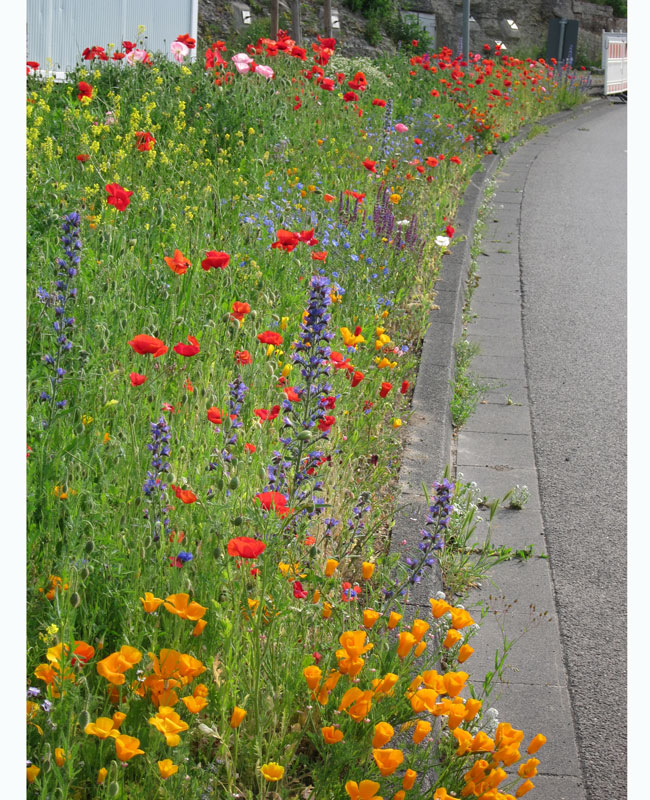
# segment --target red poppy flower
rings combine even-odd
[[[252,454],[256,451],[256,446],[253,444],[249,443],[245,443],[244,448],[246,451]]]
[[[334,80],[327,78],[320,80],[319,85],[322,90],[333,91],[334,87]]]
[[[456,156],[452,156],[450,159],[450,162],[455,164],[459,165],[461,164],[461,160],[460,158]]]
[[[262,508],[267,511],[274,510],[279,517],[283,517],[290,513],[293,510],[286,508],[286,499],[280,492],[265,492],[263,493],[259,493],[255,496],[255,500],[259,501]]]
[[[133,191],[129,191],[116,183],[105,185],[105,189],[108,194],[107,201],[108,204],[115,206],[118,211],[124,211],[130,202],[130,198],[133,194]]]
[[[353,587],[352,584],[348,582],[342,582],[342,601],[345,602],[354,601],[360,593],[360,588],[356,583]]]
[[[370,159],[366,158],[363,162],[363,166],[371,172],[376,173],[376,161],[371,161]]]
[[[386,101],[381,99],[375,98],[372,102],[373,107],[374,106],[385,107],[386,105]]]
[[[207,412],[207,416],[209,421],[217,425],[221,425],[226,415],[224,411],[223,415],[219,409],[215,407],[210,407]]]
[[[296,247],[300,240],[298,234],[284,229],[281,229],[276,232],[277,241],[272,244],[272,248],[277,249],[282,249],[290,253]]]
[[[350,196],[354,197],[357,201],[362,202],[365,197],[365,193],[359,193],[355,191],[351,190],[345,190],[344,194]]]
[[[334,396],[329,396],[324,398],[321,398],[319,403],[322,408],[329,410],[334,410],[335,408],[337,398]]]
[[[250,313],[251,309],[249,304],[247,302],[243,302],[235,301],[232,306],[233,310],[230,316],[240,321],[244,319],[246,315]]]
[[[314,228],[313,229],[300,231],[298,235],[299,240],[303,242],[310,242],[313,240]]]
[[[259,540],[249,537],[242,536],[231,539],[227,545],[227,550],[228,554],[234,557],[239,557],[249,559],[253,559],[260,555],[266,548],[266,544]]]
[[[318,423],[318,427],[321,432],[325,433],[329,432],[331,428],[336,422],[336,417],[329,415],[327,415],[320,419]]]
[[[125,58],[126,54],[121,52],[114,52],[112,56],[112,60],[117,61],[119,61]]]
[[[273,421],[279,415],[280,409],[280,405],[274,405],[270,410],[264,409],[254,409],[254,414],[263,421]]]
[[[320,44],[323,48],[327,48],[333,50],[335,49],[336,43],[336,39],[331,37],[322,38],[318,33],[317,38]]]
[[[357,101],[360,98],[352,91],[347,91],[343,96],[343,100],[347,102]]]
[[[144,384],[147,379],[146,375],[142,375],[135,372],[133,372],[129,375],[131,384],[135,387]]]
[[[380,396],[381,398],[385,398],[390,391],[392,390],[393,386],[391,383],[387,382],[382,382],[380,392]]]
[[[414,39],[411,41],[411,45],[414,47],[417,47],[419,43],[418,40]]]
[[[89,154],[80,154],[76,156],[76,160],[81,161],[79,162],[84,162],[88,161],[90,157]]]
[[[188,34],[183,34],[178,36],[176,41],[181,42],[187,46],[190,50],[196,48],[196,43],[195,39]]]
[[[295,391],[294,387],[288,387],[283,389],[283,390],[287,397],[289,401],[294,402],[300,402],[301,398],[299,394]]]
[[[270,344],[278,346],[283,343],[283,337],[279,334],[275,332],[268,330],[264,332],[257,335],[257,339],[264,344]]]
[[[305,599],[308,595],[308,591],[304,590],[300,581],[296,580],[293,584],[293,596],[297,599]]]
[[[194,388],[189,378],[187,378],[185,383],[184,385],[187,391],[192,392],[194,391]]]
[[[123,47],[127,54],[137,47],[137,44],[129,41],[123,41],[122,43],[122,47]]]
[[[194,356],[200,352],[200,347],[196,338],[188,334],[188,341],[191,343],[188,345],[180,343],[174,346],[173,350],[180,355],[186,357],[190,357]]]
[[[450,239],[454,236],[455,230],[455,228],[450,225],[448,225],[445,230],[446,234]]]
[[[312,255],[312,260],[321,261],[325,261],[327,257],[327,251],[324,251],[320,252],[313,252]]]
[[[416,137],[413,141],[414,141],[414,144],[418,145],[422,145],[422,140]]]
[[[323,199],[328,203],[332,202],[335,198],[335,196],[327,193],[323,195]]]
[[[352,387],[356,387],[364,378],[365,377],[363,373],[357,370],[353,373],[352,377],[351,384]]]
[[[404,380],[399,390],[401,394],[405,394],[408,390],[409,386],[409,382]]]
[[[159,339],[145,334],[141,334],[136,336],[128,343],[136,353],[143,355],[148,354],[152,354],[154,358],[158,357],[164,354],[168,351],[168,347]]]
[[[426,164],[430,167],[434,167],[438,165],[438,160],[435,158],[430,156],[426,158]]]
[[[345,358],[342,354],[336,351],[332,351],[330,354],[330,359],[336,370],[337,369],[352,369],[352,365],[350,364],[349,360]]]
[[[172,484],[171,487],[175,493],[177,498],[181,500],[185,504],[191,504],[197,501],[196,495],[189,489],[183,490],[179,487]]]
[[[306,61],[306,50],[300,47],[294,45],[290,53],[291,56],[299,58],[301,60]]]
[[[182,275],[186,273],[189,266],[191,266],[191,262],[184,256],[180,250],[175,249],[173,258],[165,256],[164,260],[173,272],[177,274]]]
[[[137,147],[138,151],[143,152],[153,149],[156,140],[151,133],[143,131],[139,131],[135,133],[137,140]]]
[[[78,85],[78,100],[80,100],[84,97],[92,98],[93,88],[87,82],[81,81]]]
[[[372,408],[374,404],[374,403],[368,400],[367,399],[364,403],[364,407],[363,408],[364,412],[369,412]]]
[[[27,61],[26,63],[29,68],[30,66],[30,69],[34,70],[38,69],[40,65],[39,62],[31,61]]]
[[[246,350],[241,351],[236,351],[234,357],[236,362],[241,365],[247,365],[252,363],[252,355]]]
[[[206,251],[206,258],[201,263],[202,268],[206,271],[212,268],[226,269],[229,263],[230,255],[224,252],[210,251]]]

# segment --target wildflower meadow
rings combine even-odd
[[[166,53],[148,53],[138,41],[115,47],[90,43],[63,84],[27,65],[27,792],[33,798],[281,798],[285,800],[442,800],[453,797],[510,800],[532,790],[543,733],[513,729],[489,704],[486,688],[471,683],[471,640],[478,624],[453,595],[431,597],[430,610],[415,619],[407,606],[409,590],[438,558],[457,513],[457,486],[442,476],[429,475],[430,515],[416,552],[390,553],[402,440],[421,346],[444,257],[457,239],[453,218],[468,182],[485,157],[523,125],[580,99],[557,66],[484,51],[462,61],[449,50],[421,54],[416,41],[388,60],[340,58],[332,38],[300,48],[282,31],[277,41],[261,39],[240,53],[219,40],[189,61],[197,43],[184,33]]]

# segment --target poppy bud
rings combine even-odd
[[[229,483],[229,489],[234,490],[238,488],[239,484],[239,480],[237,476],[233,476],[233,477]]]
[[[117,798],[121,790],[120,785],[117,781],[113,781],[108,785],[107,792],[107,796],[110,798]]]
[[[313,503],[309,503],[305,506],[305,509],[308,513],[312,513],[313,512],[315,507]]]
[[[298,441],[307,442],[311,439],[311,432],[307,430],[305,430],[300,432],[297,436]]]
[[[220,476],[215,482],[215,484],[218,490],[223,490],[224,486],[224,482],[222,478]]]
[[[217,547],[216,547],[213,552],[213,557],[216,559],[221,559],[223,556],[221,548]]]
[[[88,540],[85,545],[84,549],[87,554],[91,554],[93,552],[94,548],[94,543],[92,540]]]
[[[89,576],[90,573],[87,567],[83,567],[80,572],[80,576],[82,580],[87,580]]]
[[[78,593],[74,592],[70,595],[70,603],[73,608],[75,608],[79,607],[81,603],[81,599]]]
[[[78,723],[83,731],[91,721],[90,715],[88,711],[84,710],[80,714],[78,718]]]
[[[232,524],[235,526],[239,526],[241,525],[243,521],[243,517],[242,516],[238,516],[232,519]]]

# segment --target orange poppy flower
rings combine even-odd
[[[181,275],[185,274],[187,270],[191,265],[190,261],[184,256],[180,250],[175,249],[173,258],[165,256],[164,259],[171,270],[177,274]]]

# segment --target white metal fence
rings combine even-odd
[[[602,31],[602,66],[604,70],[604,94],[609,95],[627,92],[628,86],[628,75],[627,32],[608,32]]]
[[[38,62],[44,70],[71,70],[79,62],[83,49],[96,45],[105,47],[112,42],[118,50],[123,40],[136,41],[138,37],[138,26],[146,26],[144,46],[149,51],[169,52],[170,44],[181,34],[189,33],[193,38],[197,38],[198,0],[27,0],[27,59]],[[192,49],[190,57],[194,59],[196,51]]]

